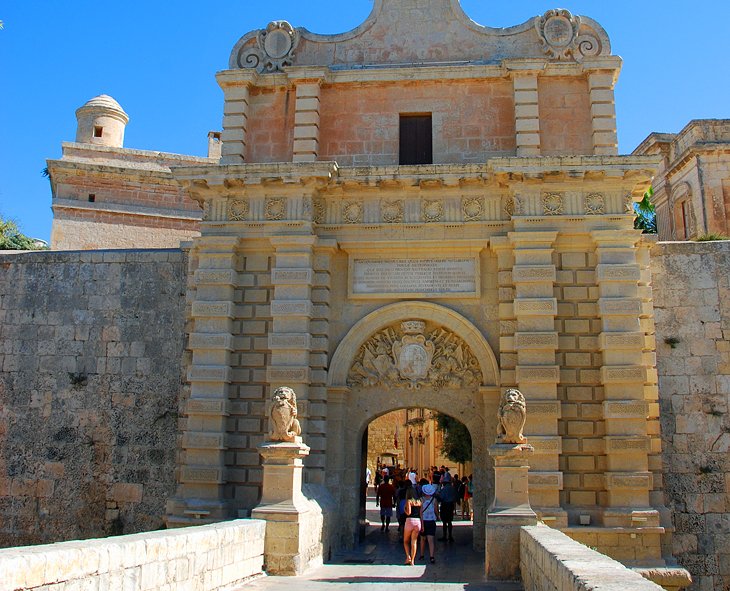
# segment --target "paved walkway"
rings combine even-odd
[[[481,591],[520,591],[522,586],[512,583],[489,583],[484,580],[484,557],[472,549],[472,525],[470,521],[457,520],[454,524],[454,543],[436,541],[435,565],[425,564],[420,560],[416,566],[404,565],[405,556],[402,544],[398,539],[397,524],[391,526],[389,532],[380,532],[379,512],[374,504],[374,498],[369,498],[367,508],[368,528],[365,542],[355,551],[336,556],[331,562],[300,577],[263,577],[247,584],[245,590],[268,591],[339,591],[347,589],[353,591],[381,590],[386,586],[397,585],[398,591],[454,591],[458,590]],[[442,534],[440,526],[436,538]]]

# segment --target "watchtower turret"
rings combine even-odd
[[[89,143],[112,147],[123,147],[125,128],[129,120],[128,116],[116,100],[109,96],[102,94],[90,100],[76,111],[78,124],[76,138],[77,143]]]

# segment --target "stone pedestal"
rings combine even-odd
[[[519,580],[520,550],[520,527],[528,525],[536,525],[538,515],[530,508],[528,486],[529,454],[533,452],[532,446],[525,444],[495,444],[488,449],[495,462],[495,496],[494,501],[487,515],[486,534],[486,551],[485,564],[487,578],[491,580]]]
[[[301,442],[298,436],[294,442],[270,442],[257,447],[263,459],[263,486],[261,503],[252,511],[252,518],[266,520],[265,555],[265,570],[272,575],[296,576],[315,566],[322,565],[322,547],[321,542],[322,516],[302,494],[302,478],[303,458],[309,455],[310,448]]]

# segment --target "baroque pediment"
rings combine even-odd
[[[274,21],[265,28],[251,32],[241,38],[232,51],[229,67],[233,69],[253,68],[262,73],[280,71],[286,66],[329,66],[335,68],[373,66],[460,63],[495,63],[506,59],[541,58],[558,61],[581,61],[585,58],[610,55],[610,42],[603,28],[590,18],[573,15],[566,10],[551,10],[524,23],[510,28],[494,28],[477,24],[464,13],[459,0],[375,0],[373,11],[363,24],[349,32],[335,35],[319,35],[283,21]]]
[[[431,326],[424,320],[408,320],[388,327],[371,336],[360,348],[350,369],[347,382],[349,386],[375,387],[382,386],[416,389],[427,386],[437,390],[475,387],[483,381],[478,361],[466,343],[456,334],[441,326]]]

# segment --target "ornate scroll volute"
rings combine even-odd
[[[296,395],[294,390],[288,387],[279,387],[275,391],[272,397],[272,406],[270,414],[270,441],[289,442],[301,442],[301,427],[297,417],[297,410]]]
[[[300,40],[300,34],[291,24],[283,20],[269,22],[267,27],[258,32],[255,46],[244,48],[238,56],[238,65],[242,68],[256,69],[260,73],[283,71],[284,66],[292,65],[295,58],[295,52]]]
[[[574,60],[579,62],[586,58],[600,55],[604,50],[604,45],[608,45],[608,40],[600,32],[596,32],[591,26],[591,19],[585,19],[587,22],[565,9],[554,9],[546,12],[543,16],[536,19],[536,28],[545,53],[549,58],[563,61]]]
[[[512,444],[522,444],[526,442],[523,431],[526,420],[526,402],[523,394],[518,389],[510,388],[503,393],[501,399],[498,414],[498,422],[497,443]]]

